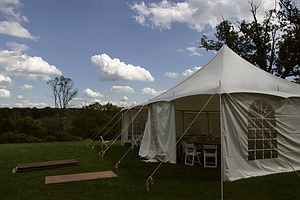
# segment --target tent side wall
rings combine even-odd
[[[141,109],[142,110],[135,108],[137,109],[124,110],[122,116],[122,128],[121,145],[128,145],[133,143],[135,138],[140,138],[144,132],[145,124],[147,120],[147,108]]]
[[[222,140],[223,144],[224,170],[224,180],[234,181],[234,180],[283,172],[289,172],[294,170],[300,170],[300,152],[299,148],[300,144],[300,102],[299,98],[291,98],[289,99],[276,97],[268,95],[254,94],[223,94],[221,97],[221,117],[223,123],[221,129],[223,136]]]
[[[123,146],[127,143],[131,142],[130,140],[129,142],[128,135],[128,127],[129,121],[130,115],[129,117],[129,113],[126,109],[126,111],[123,111],[122,116],[122,128],[121,141],[121,145]]]

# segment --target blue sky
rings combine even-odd
[[[62,75],[73,80],[78,90],[78,97],[70,102],[70,106],[76,107],[97,102],[103,104],[109,102],[120,106],[124,106],[142,102],[151,98],[181,81],[212,58],[214,54],[198,48],[200,39],[203,34],[212,35],[214,27],[224,18],[229,20],[242,19],[251,19],[250,6],[247,0],[236,0],[236,6],[229,0],[217,0],[213,1],[199,0],[167,1],[157,1],[85,0],[0,0],[0,107],[38,107],[53,106],[51,90],[46,81]],[[265,11],[274,7],[274,0],[263,0],[259,9],[258,15],[262,16]],[[300,0],[296,0],[297,6]]]

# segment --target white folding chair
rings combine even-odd
[[[142,136],[140,135],[136,135],[134,138],[134,145],[138,147],[138,145],[139,147],[142,139]]]
[[[132,150],[134,150],[134,146],[135,146],[139,147],[141,142],[141,137],[143,137],[139,135],[135,135],[133,138],[132,143]]]
[[[195,157],[196,157],[199,164],[201,164],[201,162],[199,156],[199,155],[203,154],[201,152],[197,152],[197,151],[194,144],[182,143],[184,148],[183,150],[185,155],[185,164],[188,165],[193,166],[195,161]]]
[[[180,142],[181,146],[180,150],[181,156],[181,161],[182,161],[185,155],[185,148],[184,144],[187,143],[185,140],[181,140]]]
[[[204,167],[210,167],[214,168],[217,167],[217,145],[203,145],[203,151],[204,163]]]
[[[107,143],[108,145],[109,141],[104,140],[102,136],[100,136],[101,142],[101,149],[102,149],[104,145],[107,149],[108,146]]]

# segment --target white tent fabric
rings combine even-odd
[[[254,66],[250,63],[243,59],[226,46],[224,45],[215,56],[214,58],[198,71],[184,81],[149,101],[146,104],[159,101],[170,101],[184,97],[199,94],[211,94],[234,93],[258,93],[284,97],[299,96],[300,94],[300,87],[286,80],[281,79]]]
[[[204,107],[206,100],[213,96],[209,103],[204,110],[216,112],[220,112],[221,157],[223,180],[229,180],[230,181],[249,177],[296,170],[300,170],[300,86],[272,75],[256,67],[240,57],[225,45],[218,52],[211,61],[191,76],[177,85],[158,96],[142,104],[154,108],[157,104],[159,109],[163,102],[173,102],[175,111],[199,111]],[[143,156],[155,156],[151,148],[144,147],[156,141],[151,130],[161,127],[165,127],[161,133],[168,134],[172,134],[176,136],[176,132],[172,126],[166,126],[165,122],[174,118],[175,114],[170,112],[162,113],[155,123],[152,123],[151,109],[149,109],[149,116],[142,143],[141,150]],[[175,146],[164,146],[164,153]],[[172,141],[164,145],[175,145]],[[176,120],[176,128],[179,121],[180,120]],[[167,119],[168,116],[173,118]]]
[[[176,163],[176,151],[174,148],[176,145],[175,122],[175,111],[173,102],[167,103],[169,102],[158,102],[160,103],[153,104],[149,106],[148,119],[145,129],[139,152],[139,156],[149,159],[155,159],[164,160],[165,162]]]
[[[238,179],[264,175],[282,172],[289,172],[293,170],[291,166],[296,170],[300,170],[300,134],[299,130],[300,114],[300,102],[298,98],[285,99],[268,95],[256,94],[230,94],[232,95],[222,94],[221,116],[223,123],[222,129],[224,149],[223,148],[224,164],[224,180],[234,181]],[[257,98],[261,101],[268,102],[268,106],[261,104],[257,105],[264,112],[258,112],[256,116],[260,120],[255,128],[254,126],[256,141],[255,151],[262,153],[261,159],[249,160],[249,145],[250,141],[249,136],[251,129],[249,119],[249,107]],[[274,108],[274,119],[273,123],[268,123],[269,117],[267,117],[268,113],[264,111]],[[276,153],[273,156],[269,154],[272,150]],[[269,135],[274,133],[274,138]],[[260,121],[266,124],[261,124]]]

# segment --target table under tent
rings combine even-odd
[[[138,140],[140,144],[139,154],[141,157],[160,158],[167,162],[176,163],[176,145],[182,136],[193,136],[208,135],[214,138],[220,138],[221,142],[220,156],[223,181],[232,181],[245,178],[283,172],[289,172],[295,170],[300,170],[300,86],[272,75],[256,67],[243,59],[225,45],[224,45],[210,61],[203,67],[185,80],[158,96],[144,103],[123,110],[122,144],[132,143]]]

